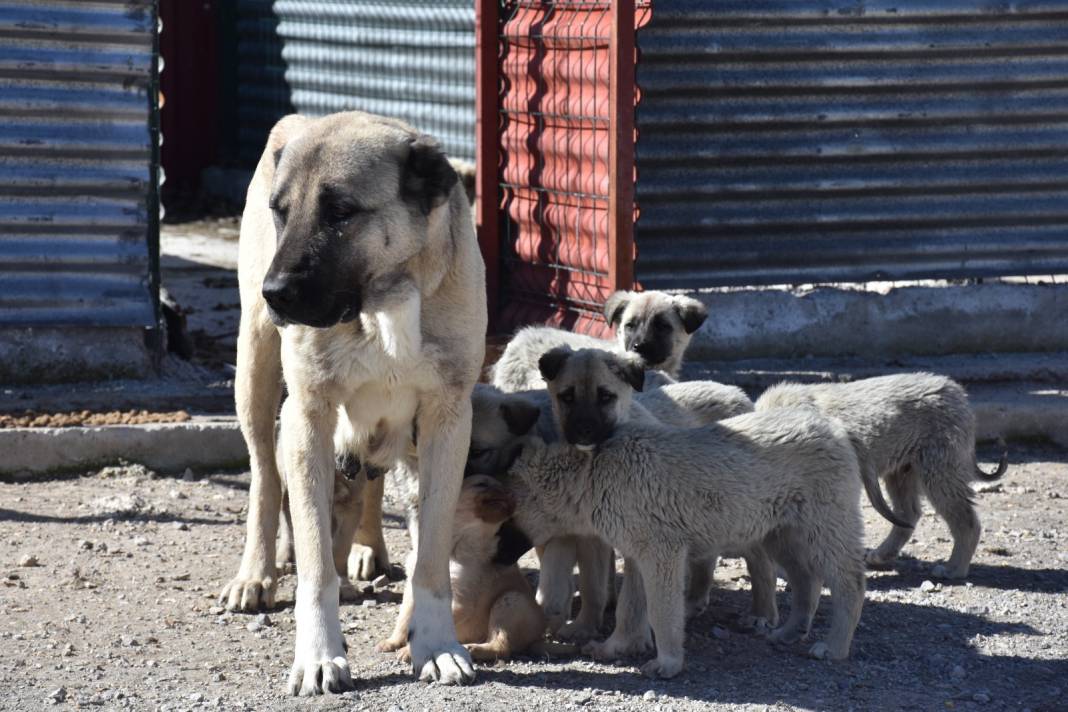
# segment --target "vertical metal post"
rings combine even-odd
[[[499,24],[499,0],[476,0],[476,222],[478,238],[486,270],[486,286],[490,333],[496,329],[499,313],[501,259],[499,202],[499,77],[498,54],[500,29]]]
[[[634,282],[634,109],[635,85],[635,0],[612,0],[612,24],[610,44],[610,85],[609,202],[609,281],[612,290],[631,289]]]

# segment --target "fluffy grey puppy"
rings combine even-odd
[[[650,641],[640,596],[643,590],[657,649],[657,658],[642,667],[643,675],[671,678],[683,668],[684,591],[687,560],[713,552],[760,547],[785,570],[793,592],[790,618],[768,636],[773,640],[791,642],[806,635],[825,580],[834,596],[831,634],[809,650],[816,657],[846,658],[863,603],[864,573],[857,459],[841,425],[809,408],[743,415],[694,430],[624,423],[594,451],[584,452],[558,444],[526,446],[511,468],[508,481],[518,498],[517,520],[536,519],[577,535],[599,536],[624,554],[627,570],[617,610],[617,628],[606,642],[588,648],[595,656],[608,658],[648,649]]]
[[[892,562],[909,538],[921,514],[920,493],[925,494],[950,528],[955,543],[948,563],[934,567],[932,575],[954,579],[966,577],[980,537],[981,526],[973,504],[972,479],[996,480],[1007,470],[1007,458],[1004,454],[995,473],[987,474],[977,467],[975,452],[975,417],[963,388],[949,377],[925,373],[911,373],[865,379],[845,384],[781,384],[768,389],[756,402],[757,412],[786,407],[810,406],[843,422],[856,450],[866,491],[880,493],[879,478],[885,479],[896,516],[909,526],[895,525],[888,537],[866,557],[870,564],[881,565]]]
[[[549,327],[526,327],[515,335],[492,370],[492,384],[507,392],[529,391],[545,387],[538,369],[538,359],[546,352],[558,346],[569,346],[575,349],[592,348],[630,352],[640,357],[647,370],[645,388],[672,383],[677,379],[683,356],[693,334],[707,318],[707,309],[702,303],[692,298],[655,291],[643,292],[620,291],[611,296],[605,306],[605,319],[617,329],[614,342]]]

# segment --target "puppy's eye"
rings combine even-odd
[[[603,389],[598,391],[598,403],[602,405],[607,405],[617,401],[617,394]]]
[[[269,203],[269,209],[284,221],[287,219],[288,213],[288,208],[283,206],[278,203],[277,199],[272,198]]]
[[[561,402],[569,405],[573,403],[575,398],[573,389],[569,389],[561,392],[558,397]]]
[[[654,322],[654,327],[656,331],[661,332],[671,331],[671,326],[668,322],[659,319]]]
[[[624,326],[625,331],[632,331],[637,327],[636,322],[632,321],[628,321]]]
[[[485,456],[491,452],[489,449],[470,449],[468,459],[479,459]]]

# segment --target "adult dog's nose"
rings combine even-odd
[[[297,302],[299,294],[299,285],[290,273],[281,273],[279,274],[268,274],[264,281],[262,288],[262,293],[265,300],[270,307],[280,314],[284,314]]]

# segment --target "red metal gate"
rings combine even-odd
[[[638,215],[634,200],[634,109],[639,97],[635,83],[635,30],[650,20],[650,0],[571,0],[479,0],[477,5],[478,221],[480,242],[487,265],[490,306],[494,330],[502,333],[530,323],[549,323],[597,335],[607,330],[600,309],[613,290],[633,288],[634,276],[633,224]]]

